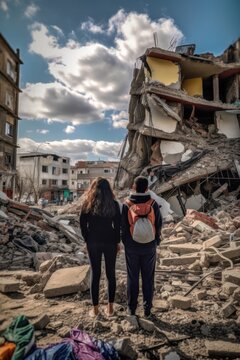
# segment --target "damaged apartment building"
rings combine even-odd
[[[240,85],[240,38],[221,55],[217,57],[210,53],[198,55],[194,54],[195,45],[178,46],[175,52],[166,50],[156,47],[147,49],[144,55],[139,58],[134,69],[130,93],[128,134],[122,149],[121,160],[115,180],[115,188],[119,191],[129,189],[137,175],[147,175],[147,170],[152,168],[158,180],[153,184],[152,189],[167,200],[179,215],[185,214],[186,208],[193,208],[204,211],[213,205],[218,193],[236,191],[239,185],[240,167],[240,149],[239,145],[240,131],[240,103],[239,99]]]
[[[15,52],[0,33],[0,190],[6,193],[11,199],[13,196],[16,179],[16,152],[17,146],[18,114],[18,98],[20,90],[19,87],[19,82],[20,64],[22,64],[19,55],[19,49]]]

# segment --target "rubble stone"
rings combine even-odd
[[[0,292],[4,293],[8,293],[15,292],[19,291],[20,285],[20,283],[19,282],[12,279],[7,278],[4,278],[0,279]]]
[[[182,296],[180,295],[176,295],[172,297],[171,297],[170,301],[173,307],[174,307],[185,310],[191,307],[191,298]]]
[[[223,316],[227,318],[234,314],[236,311],[236,310],[235,306],[234,306],[232,301],[229,302],[223,306],[222,311]]]
[[[165,258],[161,259],[161,265],[165,266],[178,265],[186,265],[194,263],[198,258],[199,260],[199,255],[197,254],[191,254],[193,255],[186,256],[182,256],[171,258]]]
[[[202,247],[203,245],[203,249],[206,249],[212,246],[217,247],[219,247],[221,245],[222,241],[221,237],[218,235],[215,236],[203,242]]]
[[[41,330],[43,329],[49,324],[50,320],[49,316],[46,314],[44,314],[39,317],[33,322],[33,327],[34,325],[35,330]]]
[[[86,291],[89,287],[89,280],[90,268],[87,264],[82,266],[69,268],[60,269],[53,273],[51,277],[47,283],[44,289],[44,295],[47,297],[51,297],[69,294],[74,293],[80,291]]]
[[[229,282],[225,282],[222,286],[222,290],[228,295],[232,295],[234,292],[238,287],[238,286]]]
[[[195,296],[198,300],[202,300],[202,299],[206,298],[207,294],[206,290],[198,290],[197,292],[196,290],[194,294]]]
[[[153,322],[149,320],[141,318],[139,318],[139,325],[142,326],[140,327],[146,331],[151,332],[153,332],[155,330],[155,326]]]
[[[222,281],[225,282],[229,282],[237,285],[240,286],[240,268],[236,269],[224,270],[222,273]]]
[[[119,354],[120,356],[128,358],[133,360],[137,359],[137,355],[136,351],[132,348],[131,343],[129,338],[121,338],[123,339],[118,339],[110,341],[110,342],[115,348]]]
[[[209,356],[218,357],[224,357],[230,358],[234,357],[235,358],[240,356],[240,345],[239,343],[235,343],[223,341],[210,341],[206,340],[205,343],[208,353]]]
[[[171,251],[180,254],[185,254],[198,252],[202,249],[202,245],[196,244],[186,243],[184,244],[170,245],[169,248]]]

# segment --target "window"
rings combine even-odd
[[[53,161],[58,161],[58,156],[53,155],[55,156],[53,156]]]
[[[15,83],[16,81],[16,74],[15,67],[13,62],[9,60],[7,60],[7,73],[11,78]]]
[[[67,159],[64,159],[63,157],[62,161],[63,163],[67,163]]]
[[[62,180],[62,185],[67,185],[67,180]]]
[[[12,137],[13,137],[14,133],[14,129],[13,125],[7,122],[5,124],[5,135]]]
[[[111,171],[108,169],[104,169],[104,173],[109,173]]]
[[[67,168],[63,168],[62,171],[63,174],[68,174],[68,169]]]
[[[46,179],[42,179],[42,185],[47,185],[47,180]]]
[[[74,170],[72,170],[72,174],[74,174]]]
[[[72,185],[74,185],[74,181],[72,181]]]
[[[44,166],[43,164],[42,169],[43,174],[44,173],[48,173],[48,166]]]
[[[57,180],[53,179],[52,181],[52,185],[57,185]]]
[[[60,175],[60,170],[62,170],[58,167],[52,167],[52,175]]]
[[[6,92],[6,94],[5,105],[11,109],[13,112],[14,108],[14,98],[13,94],[9,93],[11,92]]]
[[[13,158],[12,154],[8,153],[5,153],[5,166],[13,165],[12,164]]]

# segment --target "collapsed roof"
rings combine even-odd
[[[134,69],[130,92],[128,134],[122,150],[120,163],[115,182],[115,189],[120,190],[128,189],[132,184],[135,177],[139,175],[147,175],[147,169],[153,169],[159,180],[153,185],[153,190],[167,198],[173,193],[186,198],[194,194],[201,194],[210,199],[213,191],[227,181],[229,182],[228,191],[236,190],[239,183],[240,163],[240,103],[239,99],[240,87],[240,39],[225,51],[222,56],[215,57],[211,54],[193,55],[194,46],[189,47],[192,52],[182,51],[178,47],[179,53],[154,47],[146,50],[145,54],[139,58],[138,66]]]

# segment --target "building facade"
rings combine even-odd
[[[70,173],[70,189],[73,197],[77,197],[81,196],[84,191],[88,189],[93,180],[98,177],[103,177],[109,180],[109,181],[112,186],[115,177],[118,165],[118,162],[98,161],[79,161],[73,166],[71,166]]]
[[[19,49],[15,52],[0,33],[0,191],[4,191],[11,199],[14,193],[16,177],[16,152],[17,146],[18,114],[18,102],[20,89],[19,88],[20,64],[22,64],[19,55]]]
[[[49,201],[62,202],[70,199],[69,183],[70,167],[70,159],[67,157],[62,157],[55,154],[34,152],[30,153],[18,154],[18,160],[17,167],[19,176],[18,183],[19,192],[25,197],[31,195],[35,201],[42,197]]]

